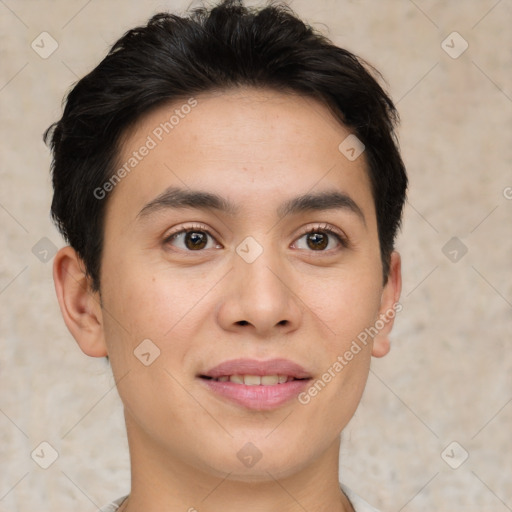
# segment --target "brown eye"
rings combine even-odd
[[[172,246],[184,251],[198,251],[215,247],[219,247],[212,235],[208,231],[197,229],[184,229],[169,236],[165,239],[164,243]]]
[[[323,250],[328,246],[329,240],[327,235],[323,233],[315,232],[317,233],[309,233],[305,236],[307,236],[307,244],[310,249],[317,250]]]
[[[309,250],[317,252],[325,252],[330,250],[348,246],[346,239],[336,232],[326,227],[316,227],[303,234],[294,244],[296,248]]]
[[[206,246],[207,242],[207,235],[203,232],[194,231],[190,231],[185,234],[185,244],[187,248],[191,250],[202,249]]]

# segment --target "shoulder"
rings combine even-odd
[[[380,512],[370,505],[360,497],[344,485],[340,484],[343,491],[348,498],[354,508],[355,512]]]
[[[123,496],[103,507],[98,511],[101,512],[116,512],[119,508],[123,501],[125,500],[127,496]]]
[[[354,508],[355,512],[380,512],[370,505],[360,497],[348,488],[342,484],[340,484],[343,491],[346,495]],[[122,502],[127,498],[124,496],[101,508],[99,512],[116,512],[120,506]]]

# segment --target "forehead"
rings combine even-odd
[[[333,188],[356,195],[364,202],[372,195],[364,155],[352,161],[344,156],[338,147],[352,133],[336,119],[326,105],[309,97],[269,90],[242,88],[228,91],[218,91],[181,99],[159,107],[142,117],[125,137],[119,154],[118,167],[124,166],[129,171],[113,190],[110,202],[120,204],[127,212],[131,208],[142,208],[144,204],[171,186],[188,187],[215,192],[243,205],[262,199],[266,201],[292,194],[301,195],[318,187],[324,190]]]

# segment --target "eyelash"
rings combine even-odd
[[[314,233],[325,233],[334,237],[342,248],[349,248],[349,242],[345,235],[340,232],[337,228],[329,224],[322,224],[324,225],[315,226],[306,230],[299,235],[296,239],[297,241],[306,235]],[[166,246],[168,244],[178,235],[184,233],[186,234],[190,232],[197,231],[206,233],[211,238],[216,241],[215,237],[210,232],[206,226],[197,224],[186,228],[182,228],[173,232],[166,237],[163,242]],[[308,252],[329,252],[336,249],[331,249],[327,251],[323,250],[315,251],[312,250]],[[205,249],[196,251],[188,250],[185,252],[201,252]]]

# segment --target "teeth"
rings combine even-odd
[[[222,376],[216,379],[217,381],[222,382],[226,382],[228,381],[239,384],[243,384],[251,386],[260,385],[272,385],[281,384],[285,383],[290,380],[294,380],[294,377],[289,377],[285,375],[267,375],[263,376],[249,375],[233,375],[229,376]]]
[[[262,385],[274,385],[278,384],[278,375],[269,375],[267,376],[262,376],[260,379]]]
[[[261,378],[260,376],[246,375],[242,377],[244,385],[247,385],[252,386],[257,385],[261,385]]]

